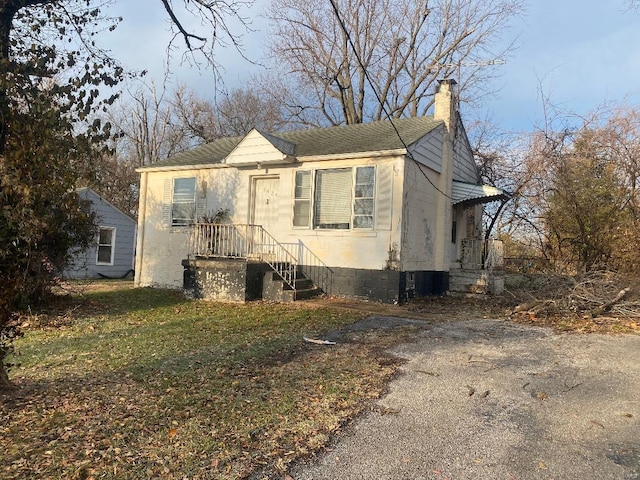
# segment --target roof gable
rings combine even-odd
[[[224,159],[224,164],[237,166],[244,165],[266,164],[283,163],[291,163],[294,159],[292,155],[295,149],[295,145],[274,135],[264,134],[254,128],[248,133]]]
[[[454,143],[453,180],[475,184],[480,182],[480,175],[478,167],[475,161],[473,150],[471,146],[462,121],[458,115],[457,121],[456,132]]]
[[[97,213],[101,213],[97,210],[107,209],[111,210],[112,213],[122,218],[124,222],[129,222],[134,225],[138,223],[135,220],[121,210],[89,187],[82,187],[75,190],[82,199],[92,202],[92,207]]]

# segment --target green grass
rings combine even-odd
[[[30,327],[17,344],[19,367],[11,372],[20,390],[0,397],[0,478],[244,478],[258,471],[283,473],[291,461],[311,454],[326,444],[329,436],[365,408],[368,400],[378,397],[398,364],[380,352],[390,339],[346,343],[331,347],[304,344],[302,336],[315,336],[358,320],[360,315],[343,311],[261,303],[241,305],[187,301],[178,293],[164,290],[120,288],[116,286],[107,291],[88,292],[68,304],[65,311],[48,314],[59,319],[57,328]]]

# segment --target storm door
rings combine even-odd
[[[252,224],[261,225],[268,233],[277,238],[278,204],[279,177],[255,177],[253,180],[253,190],[252,209],[250,217]]]

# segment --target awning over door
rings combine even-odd
[[[453,181],[452,190],[453,205],[461,204],[472,205],[510,199],[510,195],[495,187],[487,185],[472,184],[458,181]]]

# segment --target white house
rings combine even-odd
[[[121,211],[90,188],[81,188],[76,191],[82,199],[90,201],[90,207],[96,217],[97,234],[95,241],[91,247],[75,256],[72,263],[63,274],[65,278],[81,279],[86,278],[116,278],[125,276],[133,273],[137,222]]]
[[[141,182],[136,263],[136,285],[186,288],[197,296],[237,300],[259,297],[273,298],[269,281],[273,278],[284,280],[285,289],[294,290],[296,271],[301,271],[327,293],[386,301],[401,301],[409,295],[443,294],[449,290],[449,270],[461,267],[463,247],[481,238],[481,203],[505,198],[498,189],[481,185],[466,134],[458,114],[454,80],[440,81],[433,116],[270,134],[254,130],[243,137],[221,139],[140,169]],[[213,226],[208,218],[220,210],[228,214],[226,225]]]

